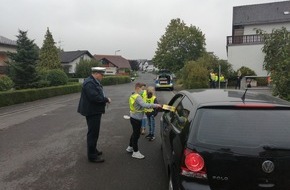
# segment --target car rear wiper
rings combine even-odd
[[[263,146],[264,151],[265,150],[269,150],[282,151],[290,151],[290,148],[277,147],[267,146]]]

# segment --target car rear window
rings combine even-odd
[[[268,144],[281,147],[288,147],[290,143],[290,110],[263,110],[259,109],[255,110],[251,109],[198,109],[196,120],[192,124],[197,126],[194,135],[198,142],[215,145],[241,147],[259,147],[257,146]]]

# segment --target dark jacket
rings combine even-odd
[[[101,114],[105,113],[105,108],[107,101],[108,103],[108,98],[104,96],[103,89],[102,85],[101,85],[92,75],[85,79],[85,80],[82,87],[82,90],[78,108],[77,112],[78,111],[81,115],[86,116],[88,116],[97,114]]]

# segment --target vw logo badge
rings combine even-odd
[[[267,160],[263,162],[262,165],[262,170],[266,173],[270,173],[274,171],[274,163],[271,161]]]

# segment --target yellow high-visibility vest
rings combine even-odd
[[[146,102],[147,96],[147,90],[144,90],[142,94],[141,95],[142,98],[144,102]]]
[[[210,77],[213,82],[215,79],[215,74],[214,73],[210,73]]]
[[[134,105],[138,96],[141,96],[139,94],[135,93],[131,95],[129,99],[129,102],[130,112],[134,113],[138,112],[142,112],[145,110],[136,110]]]
[[[218,75],[215,75],[215,77],[214,81],[218,81]]]
[[[147,103],[153,104],[156,98],[156,96],[152,96],[151,98],[147,98],[146,100],[146,104]],[[155,109],[151,108],[147,108],[146,107],[145,112],[151,112]]]

